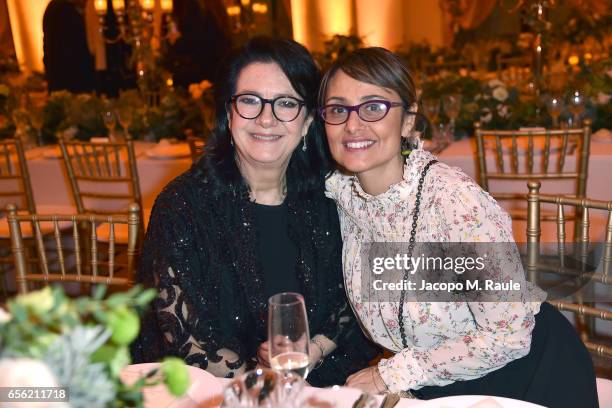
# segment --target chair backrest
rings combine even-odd
[[[572,192],[568,194],[579,198],[586,196],[586,190],[590,149],[590,121],[585,120],[584,126],[579,129],[532,130],[484,130],[479,123],[475,123],[475,131],[477,147],[479,184],[497,200],[525,200],[524,184],[520,183],[516,185],[516,192],[495,192],[490,189],[490,180],[540,180],[574,180],[575,184]],[[491,170],[486,158],[493,156],[495,161],[495,169]],[[570,156],[575,162],[575,166],[569,166]],[[526,219],[523,215],[520,219]]]
[[[458,73],[462,68],[470,71],[474,68],[472,62],[465,60],[460,60],[456,61],[449,61],[441,62],[427,63],[423,64],[422,69],[426,75],[430,76],[434,76],[443,72]]]
[[[128,203],[136,202],[142,210],[142,201],[133,141],[129,136],[125,142],[94,143],[88,142],[59,140],[63,158],[78,212],[82,214],[87,213],[108,214],[127,213]],[[142,223],[142,213],[140,218]]]
[[[612,358],[612,347],[595,341],[591,338],[594,333],[593,325],[588,322],[594,318],[612,321],[612,299],[603,298],[600,303],[594,285],[604,285],[604,293],[611,293],[608,285],[612,285],[612,201],[591,200],[584,198],[577,198],[544,194],[539,193],[541,182],[531,180],[528,184],[527,261],[527,271],[531,278],[540,279],[540,272],[551,273],[562,276],[567,282],[590,282],[594,284],[583,286],[573,295],[575,302],[549,300],[549,302],[558,308],[576,313],[579,320],[577,324],[583,340],[588,349],[599,355]],[[556,263],[541,262],[541,220],[540,211],[542,203],[553,204],[557,206],[556,214],[557,232],[556,253],[552,256]],[[593,247],[588,245],[590,222],[589,213],[590,209],[607,211],[606,231],[600,263],[587,269],[585,265],[592,262]],[[576,208],[576,213],[580,214],[579,231],[576,242],[571,245],[573,253],[568,255],[569,248],[565,226],[567,220],[565,206]],[[573,266],[567,263],[567,255],[586,261]],[[605,303],[609,308],[602,308]],[[585,295],[590,296],[585,300]]]
[[[200,157],[204,153],[205,141],[203,138],[189,135],[187,139],[189,146],[192,162],[196,162]]]
[[[140,209],[138,204],[130,203],[128,214],[108,215],[82,214],[74,215],[56,215],[18,214],[14,204],[7,207],[12,249],[17,273],[16,280],[19,292],[24,293],[28,291],[27,281],[52,282],[71,282],[128,286],[132,284],[135,260],[140,232]],[[33,229],[39,266],[35,273],[31,272],[31,267],[21,228],[22,223],[29,223]],[[128,236],[126,260],[123,264],[116,261],[120,257],[115,247],[115,227],[119,224],[127,224]],[[104,223],[110,224],[110,235],[103,244],[108,249],[101,252],[95,227]],[[45,235],[40,231],[50,229],[54,232],[48,236],[47,241],[54,241],[45,243]],[[88,236],[82,236],[82,231],[87,231]],[[62,231],[70,231],[67,237]],[[72,239],[72,247],[68,244],[70,239]]]
[[[513,67],[518,68],[531,68],[532,61],[531,57],[527,55],[519,56],[514,56],[510,57],[497,54],[495,61],[496,67],[498,74],[503,70]]]
[[[0,200],[1,208],[5,208],[8,203],[15,203],[19,210],[25,210],[32,214],[36,211],[26,159],[24,151],[20,139],[16,139],[0,140]]]

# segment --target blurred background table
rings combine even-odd
[[[61,157],[52,157],[54,145],[30,150],[28,164],[36,204],[40,207],[53,208],[60,212],[74,212],[75,207],[70,190],[69,182],[64,170]],[[146,153],[156,147],[156,143],[142,142],[135,143],[136,155],[144,208],[151,208],[157,196],[166,184],[189,168],[192,162],[190,157],[156,158]],[[603,200],[612,200],[612,186],[609,176],[612,159],[612,144],[592,141],[587,188],[587,197]],[[476,143],[474,139],[464,139],[451,144],[437,156],[441,161],[451,166],[459,167],[472,178],[477,179]],[[561,181],[556,184],[544,184],[542,192],[558,192],[564,188],[570,189],[569,183]],[[515,240],[525,242],[525,222],[514,221]],[[512,190],[522,189],[527,192],[526,182],[520,181],[505,182]],[[594,234],[601,234],[605,225],[605,219],[598,225],[594,225]],[[569,161],[567,165],[574,165]]]

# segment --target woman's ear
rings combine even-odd
[[[407,113],[404,114],[404,118],[401,129],[401,137],[407,137],[411,136],[412,132],[413,132],[416,120],[416,114],[419,106],[415,103],[410,106]]]
[[[305,120],[302,128],[301,137],[305,137],[307,134],[310,126],[314,118],[312,114],[309,114]]]

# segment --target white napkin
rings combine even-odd
[[[608,143],[612,143],[612,132],[607,129],[603,128],[596,131],[598,132],[593,133],[592,138],[594,141]]]
[[[162,139],[156,146],[146,152],[147,156],[153,158],[178,158],[191,156],[190,155],[189,145],[185,143],[171,143],[171,141],[167,139]]]

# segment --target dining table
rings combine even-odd
[[[58,212],[67,213],[74,212],[76,207],[70,187],[70,182],[64,167],[59,146],[55,145],[49,145],[28,150],[26,154],[29,173],[35,202],[37,206],[57,208]],[[192,163],[186,143],[179,143],[184,148],[174,154],[156,156],[150,153],[158,148],[158,144],[150,142],[136,141],[134,146],[143,205],[144,208],[151,208],[157,196],[166,184],[189,168]]]
[[[173,397],[162,384],[144,390],[144,408],[218,408],[222,406],[228,408],[266,407],[277,408],[382,408],[385,395],[373,395],[364,393],[358,389],[338,385],[326,388],[311,387],[306,383],[284,403],[273,405],[249,405],[245,403],[238,405],[223,402],[233,400],[224,398],[233,382],[242,382],[246,394],[251,394],[255,400],[259,396],[274,394],[274,392],[259,392],[254,382],[245,375],[236,379],[219,378],[206,371],[196,367],[188,366],[190,385],[183,397]],[[542,406],[524,401],[487,395],[461,395],[425,401],[412,398],[388,398],[395,404],[386,404],[384,408],[542,408]],[[126,366],[121,371],[121,378],[123,382],[130,384],[157,367],[158,363],[145,363]],[[287,389],[284,383],[283,390]]]
[[[612,172],[612,138],[591,139],[589,162],[587,177],[586,197],[590,199],[612,201],[612,180],[610,176]],[[473,137],[452,142],[437,154],[438,160],[450,166],[457,167],[472,178],[478,181],[478,163],[476,142]],[[527,180],[489,180],[489,189],[490,193],[528,193]],[[591,242],[600,242],[604,240],[605,234],[605,228],[608,216],[607,211],[599,210],[590,210],[591,228],[589,234]],[[576,180],[543,180],[540,192],[546,194],[563,195],[574,194]],[[512,223],[514,239],[518,242],[526,242],[526,221],[518,219],[513,219]],[[542,230],[541,242],[556,242],[556,224],[552,222],[543,222],[541,226]],[[527,200],[521,202],[516,201],[499,201],[500,206],[509,211],[526,211]],[[564,171],[571,171],[576,169],[576,155],[567,154]],[[497,165],[495,152],[491,151],[485,154],[488,169],[495,169]],[[523,156],[518,158],[519,162],[519,169],[527,159]],[[552,205],[543,205],[543,210],[554,210]],[[505,160],[509,160],[509,152],[504,152]],[[535,156],[536,167],[540,160]],[[571,230],[572,226],[568,224],[567,229]],[[486,147],[494,151],[493,146]]]

